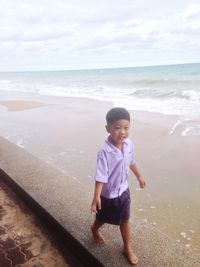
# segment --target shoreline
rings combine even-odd
[[[16,97],[16,99],[11,99],[9,98],[2,101],[0,101],[0,106],[5,107],[8,109],[5,111],[11,111],[13,112],[27,110],[46,106],[51,105],[61,105],[70,104],[74,102],[79,102],[81,106],[82,102],[83,102],[87,105],[92,105],[96,102],[98,106],[107,107],[110,108],[114,107],[114,105],[111,101],[107,101],[95,99],[87,97],[79,97],[69,96],[61,97],[63,96],[38,95],[34,95],[36,94],[30,95],[24,94],[20,97]],[[171,115],[160,113],[153,112],[149,111],[133,110],[129,110],[128,108],[129,111],[132,115],[131,119],[133,120],[131,121],[138,120],[144,123],[148,123],[150,117],[153,121],[157,121],[160,117],[164,118],[160,120],[160,124],[164,124],[164,121],[174,121],[174,123],[176,123],[179,117],[178,115]],[[174,125],[175,124],[172,124],[172,129]]]
[[[5,99],[0,102],[0,106],[7,108],[7,111],[15,112],[16,111],[20,111],[37,108],[43,107],[49,105],[72,104],[69,102],[79,102],[81,105],[83,101],[84,102],[89,105],[95,103],[98,105],[106,106],[109,108],[115,107],[114,106],[113,102],[109,101],[86,97],[63,96],[41,95],[36,94],[32,93],[28,94],[20,92],[18,96],[14,100],[13,96],[6,98],[4,94],[3,95]],[[185,126],[185,121],[181,122],[180,116],[173,114],[166,114],[158,112],[140,110],[136,110],[128,109],[132,116],[133,120],[140,120],[141,122],[148,123],[151,118],[155,124],[159,119],[159,122],[162,126],[165,122],[167,123],[171,123],[169,130],[169,135],[179,134],[183,137],[188,138],[186,137],[191,137],[198,138],[198,135],[190,135],[184,134],[186,133],[181,134]]]

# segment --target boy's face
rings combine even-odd
[[[123,143],[123,142],[129,135],[130,122],[128,120],[120,119],[122,120],[118,120],[111,124],[107,125],[106,124],[106,129],[109,134],[110,132],[110,135],[114,144],[117,145],[119,145]]]

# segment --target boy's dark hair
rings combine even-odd
[[[118,120],[121,120],[122,119],[130,121],[130,115],[128,111],[124,108],[117,107],[115,108],[111,108],[113,109],[109,110],[106,116],[106,120],[107,124],[111,124]]]

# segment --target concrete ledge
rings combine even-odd
[[[29,206],[43,218],[51,229],[55,231],[66,244],[85,266],[130,266],[121,253],[122,247],[122,243],[118,228],[114,226],[107,225],[102,231],[105,236],[107,241],[105,245],[99,246],[95,245],[91,237],[90,228],[93,219],[89,214],[92,193],[76,180],[66,176],[24,150],[4,139],[0,137],[0,178],[4,179],[26,202]],[[196,254],[190,249],[184,247],[170,239],[155,228],[139,220],[135,220],[133,231],[134,248],[140,259],[138,267],[158,267],[162,266],[185,267],[200,267],[200,255]]]

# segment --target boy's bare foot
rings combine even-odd
[[[91,228],[94,240],[97,244],[104,244],[105,243],[105,239],[104,238],[99,231],[99,230],[94,229],[93,225]]]
[[[137,264],[139,260],[137,256],[134,254],[132,250],[126,251],[124,250],[123,252],[124,254],[127,258],[130,263],[130,264],[135,265]]]

